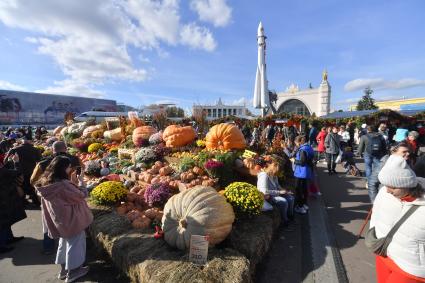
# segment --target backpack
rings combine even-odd
[[[366,148],[367,153],[373,156],[377,157],[381,157],[383,154],[384,150],[382,140],[383,137],[380,135],[376,135],[370,136],[372,135],[368,135],[369,141],[367,149]]]

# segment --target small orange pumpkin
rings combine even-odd
[[[163,139],[166,143],[167,148],[168,147],[181,147],[189,144],[194,141],[196,137],[196,133],[192,126],[188,126],[182,127],[178,125],[170,125],[164,130],[163,135]]]
[[[148,140],[151,135],[155,133],[156,133],[156,129],[150,126],[142,126],[135,129],[134,130],[132,136],[132,138],[134,145],[139,146],[141,145],[143,139],[144,140]]]
[[[209,150],[217,150],[244,149],[246,146],[246,142],[244,137],[240,129],[233,124],[227,123],[222,123],[216,125],[211,128],[206,136],[206,148]]]

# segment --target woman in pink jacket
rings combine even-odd
[[[87,196],[87,191],[84,187],[82,176],[78,176],[78,187],[69,180],[72,172],[71,165],[71,161],[66,156],[57,156],[52,161],[44,173],[37,188],[38,191],[41,196],[43,221],[48,230],[48,236],[54,239],[59,238],[59,244],[55,263],[61,265],[61,269],[58,278],[67,282],[72,282],[88,273],[88,267],[84,266],[86,251],[86,240],[85,229],[90,225],[93,220],[93,216],[85,200]]]

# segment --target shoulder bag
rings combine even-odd
[[[392,240],[394,235],[402,224],[420,207],[416,205],[413,205],[401,218],[392,228],[386,236],[378,239],[375,232],[375,226],[367,231],[365,238],[365,244],[368,248],[371,251],[377,255],[385,257],[387,256],[387,249]]]

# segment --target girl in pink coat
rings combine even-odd
[[[37,189],[41,197],[43,222],[48,229],[48,233],[49,237],[54,239],[59,238],[59,244],[55,263],[61,265],[61,270],[58,277],[66,282],[72,282],[88,273],[88,267],[83,266],[86,254],[86,240],[85,229],[90,225],[93,220],[93,216],[85,200],[87,196],[87,191],[84,187],[82,176],[78,176],[78,186],[70,181],[70,176],[72,172],[70,159],[64,156],[56,156],[46,169],[41,179]]]

